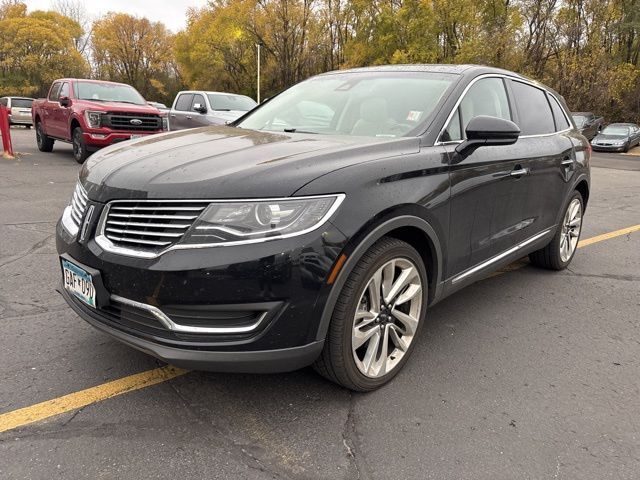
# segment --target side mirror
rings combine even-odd
[[[59,98],[59,102],[61,106],[65,107],[69,107],[71,105],[71,101],[69,97],[65,96],[63,96]]]
[[[478,116],[473,118],[468,124],[465,131],[467,139],[457,146],[455,150],[461,155],[473,149],[483,146],[508,145],[515,144],[519,137],[521,132],[518,126],[511,121],[496,117],[486,116]]]
[[[193,105],[193,110],[195,111],[203,114],[207,112],[207,107],[199,103],[197,103]]]

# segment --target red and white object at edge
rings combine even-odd
[[[8,109],[0,104],[0,133],[2,138],[3,152],[4,156],[12,158],[14,156],[10,134],[9,120],[8,117]]]

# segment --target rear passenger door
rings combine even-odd
[[[516,109],[517,117],[516,122],[521,130],[521,135],[517,143],[520,164],[528,169],[528,179],[526,183],[525,216],[529,225],[523,229],[518,239],[522,240],[554,226],[563,202],[568,192],[568,183],[574,172],[576,159],[572,141],[569,135],[570,125],[567,116],[557,100],[545,91],[533,85],[513,79],[509,81]]]
[[[176,100],[173,108],[170,113],[170,126],[171,130],[179,130],[189,128],[193,125],[191,123],[192,115],[191,108],[192,106],[194,95],[193,93],[180,93]]]

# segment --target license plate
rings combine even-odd
[[[90,274],[83,269],[72,263],[62,258],[63,280],[65,288],[71,293],[86,304],[94,308],[96,307],[96,291]]]
[[[145,135],[136,134],[134,134],[130,136],[130,139],[134,139],[141,138]]]

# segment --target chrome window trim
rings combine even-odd
[[[159,308],[151,305],[136,301],[112,294],[110,297],[112,301],[140,309],[144,310],[150,313],[168,330],[179,333],[204,334],[228,334],[249,333],[257,329],[266,317],[268,313],[267,311],[263,312],[255,323],[241,327],[206,327],[177,324]]]
[[[463,272],[455,276],[451,279],[451,283],[454,284],[459,282],[470,276],[481,271],[502,259],[514,253],[528,245],[552,232],[556,228],[553,226],[536,234],[529,238],[504,251],[475,266],[470,268]]]
[[[128,256],[149,259],[157,258],[170,251],[181,250],[224,247],[245,245],[275,241],[306,234],[321,228],[335,213],[346,197],[345,193],[334,194],[271,198],[235,199],[189,199],[181,200],[177,199],[165,200],[161,199],[121,200],[113,200],[107,203],[101,214],[95,238],[96,243],[107,252]],[[324,216],[313,226],[301,231],[275,237],[252,239],[216,244],[207,243],[195,244],[175,244],[156,252],[150,252],[134,248],[123,247],[115,245],[105,235],[106,222],[110,208],[115,203],[122,203],[126,202],[137,203],[149,202],[178,203],[232,203],[274,201],[317,199],[320,198],[335,198],[334,203]]]
[[[490,73],[476,76],[465,88],[447,117],[446,121],[436,137],[437,139],[433,146],[456,145],[461,143],[465,140],[455,140],[443,142],[439,140],[442,136],[453,116],[471,87],[477,82],[483,79],[490,78],[498,78],[516,81],[523,83],[543,91],[554,98],[560,106],[570,126],[569,128],[563,130],[545,134],[522,135],[517,138],[521,139],[546,137],[568,132],[573,129],[573,123],[567,116],[567,114],[561,102],[558,101],[557,97],[548,90],[526,79],[516,77],[504,74],[494,73]]]

